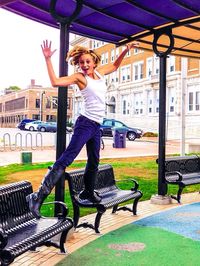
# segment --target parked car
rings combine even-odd
[[[25,127],[26,123],[29,123],[37,120],[33,119],[24,119],[17,125],[17,129],[18,128],[21,130],[25,130]]]
[[[113,135],[113,130],[116,128],[124,129],[126,132],[126,137],[131,141],[133,141],[137,138],[141,138],[143,134],[143,132],[141,129],[129,127],[122,122],[114,119],[104,119],[102,124],[101,125],[100,129],[101,131],[101,136],[107,136],[112,137]]]
[[[43,122],[39,124],[37,128],[38,131],[45,132],[56,132],[57,130],[57,126],[56,122]]]
[[[25,130],[33,131],[37,131],[38,125],[42,123],[42,121],[38,120],[36,120],[25,124]]]
[[[57,123],[55,122],[43,122],[39,124],[37,128],[38,131],[45,132],[56,132],[57,130]],[[70,127],[66,127],[66,133],[72,133],[73,131],[74,130]]]

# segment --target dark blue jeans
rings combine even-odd
[[[77,118],[74,129],[74,133],[73,134],[70,142],[68,146],[57,161],[56,161],[54,165],[63,167],[64,168],[70,165],[74,160],[80,152],[84,145],[86,144],[87,156],[88,157],[85,172],[85,186],[86,184],[88,179],[90,179],[90,185],[93,179],[94,182],[94,180],[96,175],[97,169],[98,171],[100,148],[100,124],[89,119],[81,115]],[[94,184],[92,184],[93,188]]]

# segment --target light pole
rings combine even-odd
[[[40,94],[40,121],[43,121],[43,96],[45,93],[45,91],[42,91]]]

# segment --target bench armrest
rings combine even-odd
[[[173,181],[177,182],[178,181],[182,181],[183,176],[182,175],[179,171],[173,171],[171,172],[167,172],[165,175],[167,181]]]
[[[52,202],[46,202],[42,204],[47,205],[52,204],[56,205],[54,204],[60,204],[61,205],[63,210],[62,214],[58,214],[60,215],[57,217],[64,218],[68,215],[68,209],[67,205],[63,202],[59,201],[54,201]]]
[[[134,179],[125,179],[121,180],[116,180],[116,182],[128,182],[132,181],[134,183],[134,187],[131,188],[131,191],[137,191],[139,187],[139,186],[138,182]]]

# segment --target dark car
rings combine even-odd
[[[122,122],[114,119],[104,119],[102,124],[101,125],[100,129],[101,131],[101,135],[103,136],[107,136],[112,137],[113,135],[113,131],[115,128],[119,128],[126,132],[126,136],[129,140],[133,141],[137,138],[141,138],[143,134],[143,132],[141,129],[133,128],[129,127]]]
[[[21,130],[25,130],[25,127],[26,123],[29,123],[37,120],[33,119],[24,119],[17,125],[17,129],[18,128]]]
[[[56,132],[57,130],[57,123],[55,122],[43,122],[39,124],[37,128],[38,131],[45,132]],[[66,133],[72,133],[73,131],[74,130],[70,127],[66,127]]]

